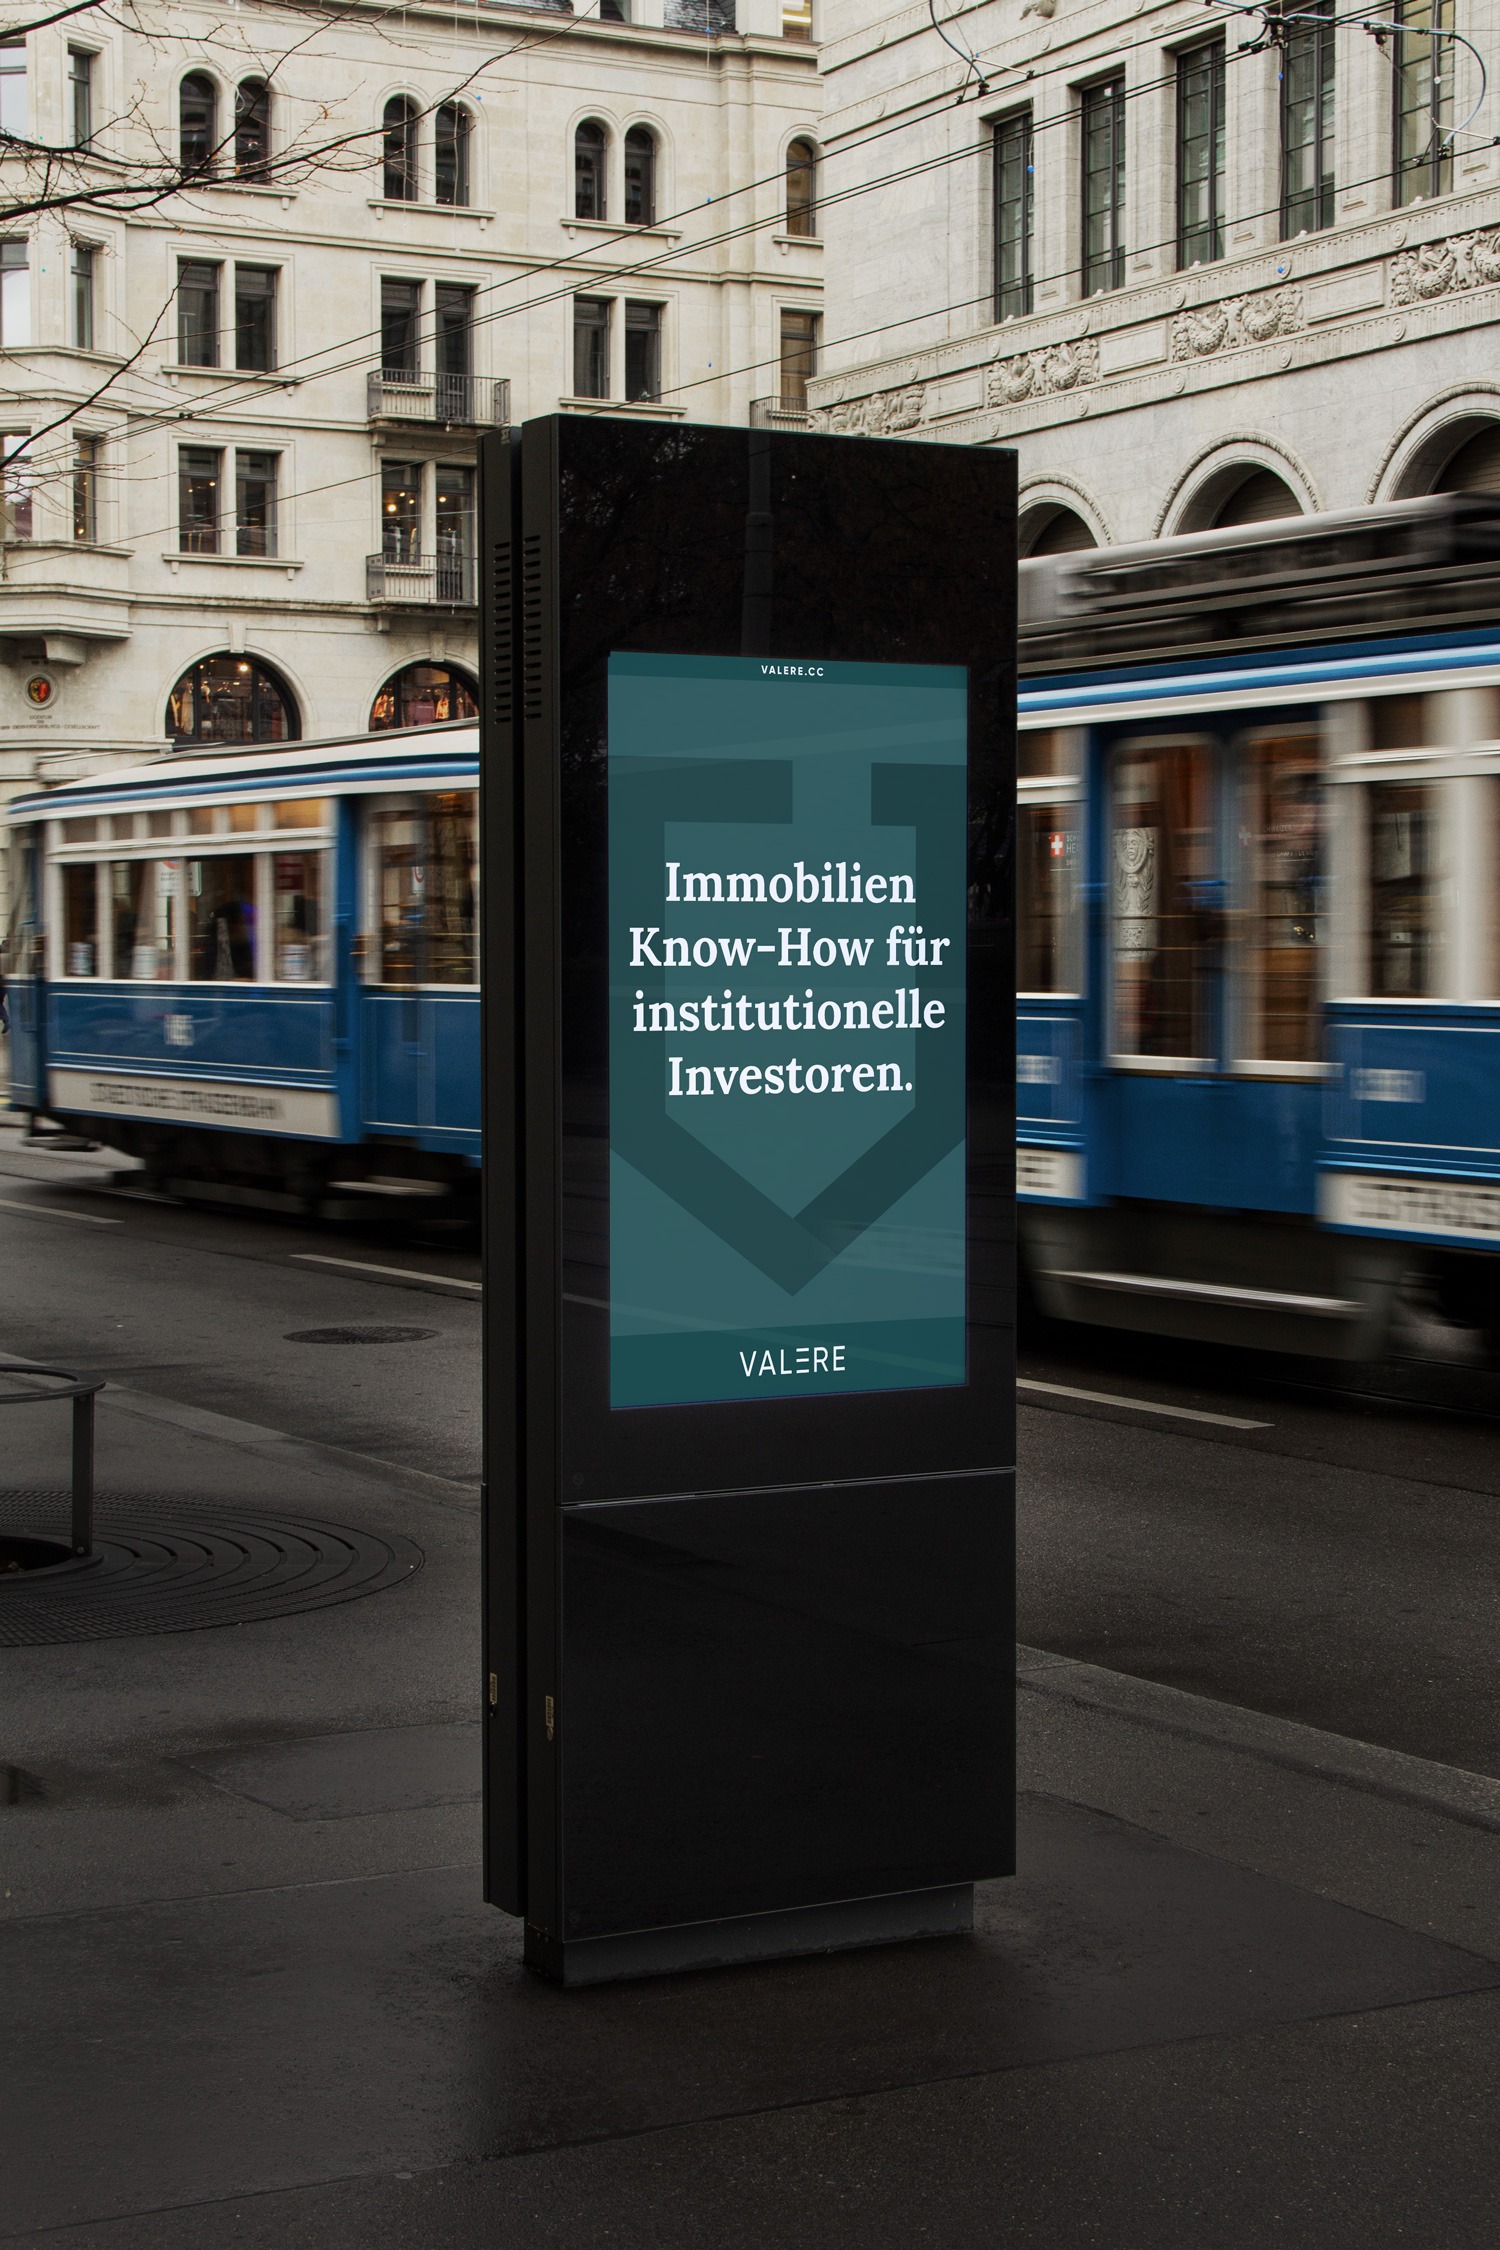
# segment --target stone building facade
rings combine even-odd
[[[0,573],[0,794],[190,742],[327,736],[466,711],[477,658],[472,467],[483,428],[553,410],[747,422],[754,397],[777,390],[782,337],[816,315],[822,246],[796,198],[815,149],[821,96],[806,0],[737,0],[666,0],[598,0],[587,15],[491,3],[343,4],[323,17],[276,0],[148,2],[127,14],[84,8],[0,46],[0,128],[22,140],[86,146],[88,175],[108,187],[126,164],[191,158],[198,169],[186,189],[127,213],[88,203],[0,224],[0,382],[8,450],[34,436],[6,473]],[[0,146],[0,196],[12,209],[25,194],[25,155]]]
[[[926,5],[873,11],[868,0],[824,0],[824,145],[831,197],[824,222],[831,277],[812,426],[1016,446],[1020,463],[1023,553],[1122,542],[1299,511],[1339,510],[1450,486],[1500,489],[1500,148],[1500,47],[1495,0],[1413,0],[1368,12],[1379,37],[1333,0],[1293,0],[1284,17],[1193,0],[991,0],[938,10],[944,41]]]

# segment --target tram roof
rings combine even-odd
[[[142,765],[98,773],[14,798],[5,810],[12,821],[58,816],[63,810],[164,797],[179,798],[270,796],[321,788],[366,794],[400,786],[405,781],[476,776],[478,765],[478,726],[474,720],[458,720],[425,727],[337,737],[321,741],[258,745],[203,754],[166,750]]]

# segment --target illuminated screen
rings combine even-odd
[[[610,1395],[613,1408],[959,1385],[965,1381],[965,1165],[966,671],[958,667],[613,654],[609,664],[610,1222]]]

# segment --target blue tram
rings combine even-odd
[[[1500,498],[1454,494],[1023,563],[1017,854],[1019,1245],[1025,1283],[1044,1312],[1073,1321],[1352,1359],[1380,1353],[1403,1290],[1500,1344]],[[334,743],[162,760],[17,800],[12,806],[12,1101],[139,1157],[162,1183],[313,1209],[333,1192],[472,1191],[479,1154],[476,728],[462,723]]]
[[[337,742],[163,758],[14,800],[10,817],[12,1105],[138,1156],[159,1183],[288,1208],[316,1209],[334,1192],[473,1196],[480,1150],[476,726],[458,722]]]
[[[1380,1352],[1403,1290],[1500,1343],[1500,499],[1444,496],[1336,515],[1284,520],[1024,563],[1018,826],[1018,1174],[1023,1272],[1042,1310],[1075,1321],[1355,1359]]]

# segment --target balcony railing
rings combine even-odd
[[[809,425],[809,413],[805,399],[775,396],[753,401],[750,408],[750,427],[789,430],[806,429]]]
[[[379,554],[367,556],[367,601],[388,606],[467,606],[476,603],[474,558],[462,556],[424,556],[415,553],[402,559]]]
[[[509,380],[450,374],[420,377],[385,371],[369,373],[367,380],[369,420],[378,421],[482,427],[503,426],[509,422]]]

